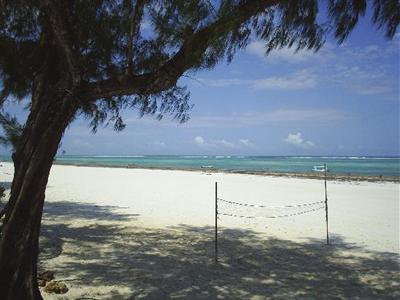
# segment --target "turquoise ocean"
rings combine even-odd
[[[67,164],[101,165],[112,166],[125,166],[132,165],[138,167],[191,169],[214,169],[232,172],[262,172],[285,173],[312,173],[313,166],[327,164],[330,173],[335,174],[366,176],[400,176],[400,157],[361,157],[301,156],[218,156],[196,155],[162,156],[149,155],[139,156],[84,156],[62,155],[56,158],[56,162]]]
[[[174,156],[156,155],[106,156],[72,155],[61,155],[56,157],[55,163],[69,164],[74,165],[95,165],[124,167],[128,166],[156,168],[187,169],[214,169],[231,172],[260,172],[283,173],[313,173],[313,166],[327,164],[330,173],[341,175],[374,176],[400,176],[400,157],[363,157],[359,156],[345,157],[321,156],[237,156],[191,155],[178,155]],[[4,161],[10,161],[10,157],[2,156],[0,159]]]

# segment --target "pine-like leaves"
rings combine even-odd
[[[3,136],[0,136],[0,144],[4,145],[5,146],[10,146],[14,151],[17,147],[23,130],[23,125],[20,124],[15,116],[12,116],[7,113],[3,114],[0,114],[0,125],[2,128],[3,132]]]

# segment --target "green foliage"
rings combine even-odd
[[[193,72],[200,69],[211,68],[224,58],[230,62],[237,50],[246,47],[252,37],[265,41],[266,55],[275,48],[292,47],[298,50],[306,48],[317,51],[323,45],[327,35],[332,34],[339,43],[343,42],[366,11],[369,5],[373,13],[372,22],[384,30],[387,37],[392,38],[395,34],[400,20],[400,5],[398,0],[275,0],[223,0],[219,1],[201,0],[76,0],[72,1],[53,1],[63,15],[59,18],[65,27],[65,40],[75,57],[79,75],[85,85],[107,80],[116,80],[125,74],[141,75],[157,72],[188,44],[197,39],[183,59],[184,71]],[[35,74],[46,55],[55,33],[49,32],[49,16],[52,12],[43,0],[0,0],[0,104],[10,95],[20,99],[32,93]],[[188,119],[188,111],[191,106],[188,102],[189,94],[175,83],[160,91],[137,93],[128,92],[87,102],[81,98],[81,114],[88,118],[94,132],[101,123],[113,123],[116,130],[121,130],[124,126],[120,113],[121,108],[134,108],[139,110],[140,115],[151,114],[160,119],[165,113],[182,122]],[[321,16],[322,7],[326,7],[327,16]],[[174,73],[174,69],[166,68],[162,71]]]
[[[0,95],[0,106],[10,94],[21,99],[30,93],[31,86],[33,78],[33,69],[35,62],[34,52],[37,47],[40,32],[38,27],[36,14],[37,9],[33,8],[34,0],[29,4],[24,1],[6,1],[0,0],[0,77],[2,88]]]
[[[2,127],[4,136],[0,136],[0,144],[6,146],[11,146],[14,151],[17,147],[23,130],[23,125],[20,124],[16,118],[17,117],[13,117],[7,113],[3,114],[0,114],[0,126]]]
[[[139,116],[142,117],[145,115],[155,115],[158,120],[161,120],[166,114],[171,115],[173,119],[183,123],[187,121],[189,117],[187,112],[191,109],[192,105],[189,103],[190,93],[183,87],[174,86],[173,88],[161,92],[157,94],[144,95],[126,96],[115,97],[108,99],[101,99],[95,103],[90,103],[81,107],[81,112],[84,117],[91,119],[90,124],[93,132],[97,131],[99,125],[105,123],[106,126],[113,122],[114,130],[119,131],[123,130],[126,126],[120,114],[121,110],[130,108],[135,109],[139,112]]]

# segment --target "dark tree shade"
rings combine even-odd
[[[47,182],[54,157],[66,128],[77,116],[82,115],[89,119],[93,131],[102,123],[113,123],[116,131],[125,127],[120,114],[121,109],[130,108],[137,109],[141,115],[154,115],[158,118],[168,115],[181,122],[188,120],[189,92],[178,84],[178,80],[188,72],[212,68],[221,60],[231,61],[236,51],[245,47],[253,37],[264,41],[266,54],[272,50],[286,47],[318,51],[330,33],[339,43],[343,42],[370,5],[373,12],[372,22],[390,38],[395,35],[399,23],[400,3],[396,0],[208,0],[0,0],[0,107],[9,96],[19,99],[30,96],[29,115],[13,152],[14,174],[9,200],[0,212],[4,217],[0,241],[0,299],[41,299],[36,279],[37,275],[38,240]]]

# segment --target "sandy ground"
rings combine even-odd
[[[328,182],[330,246],[326,246],[325,213],[323,209],[301,215],[274,219],[265,218],[249,219],[219,216],[219,265],[214,265],[214,183],[218,181],[218,197],[232,201],[268,206],[296,205],[324,200],[324,181],[311,179],[280,178],[251,175],[158,170],[56,166],[52,169],[46,193],[46,203],[42,229],[40,268],[54,270],[57,279],[65,282],[71,290],[63,296],[43,293],[44,299],[167,299],[172,298],[195,299],[285,299],[289,298],[310,299],[332,298],[345,299],[394,299],[399,297],[399,185],[394,183],[346,182]],[[239,207],[234,212],[245,215],[269,215],[276,212],[265,208]],[[8,186],[12,178],[12,165],[4,162],[0,174],[1,182]],[[221,212],[231,207],[220,204]]]

